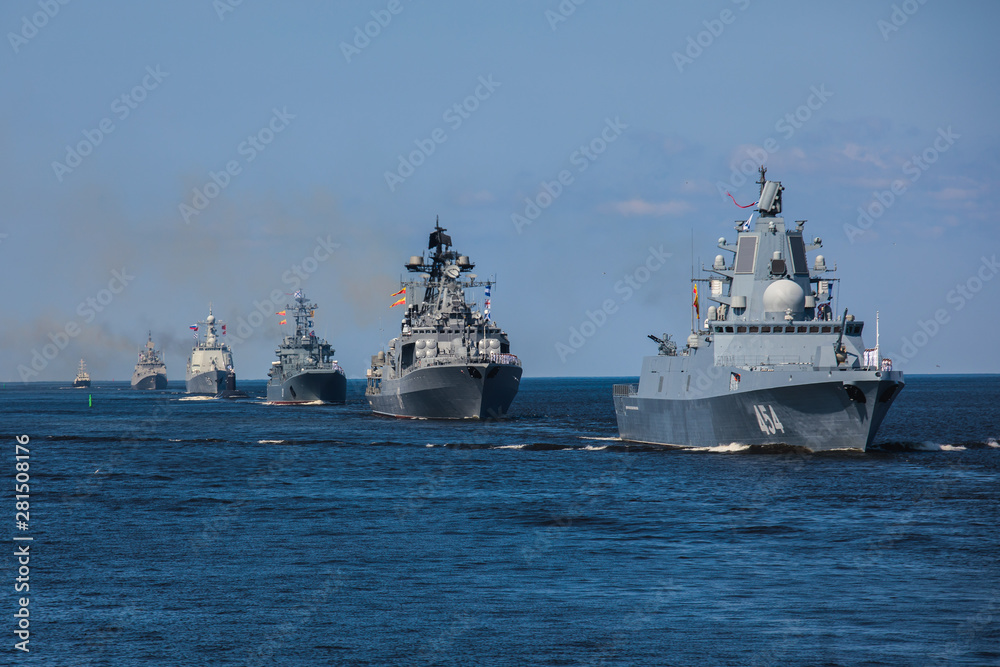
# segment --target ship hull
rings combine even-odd
[[[75,380],[72,386],[75,388],[87,388],[91,387],[91,380]]]
[[[382,415],[406,418],[449,419],[489,419],[504,417],[518,391],[522,370],[519,366],[491,364],[463,364],[423,368],[412,371],[401,378],[382,380],[378,393],[367,392],[373,412]]]
[[[215,370],[193,375],[186,380],[186,392],[190,394],[206,394],[214,396],[226,389],[226,380],[227,372],[223,370]]]
[[[165,373],[153,373],[137,378],[133,377],[131,384],[131,389],[142,390],[158,390],[165,389],[167,385],[167,377]]]
[[[661,396],[648,392],[644,395],[629,385],[615,385],[614,400],[620,435],[623,440],[690,447],[712,447],[736,443],[750,445],[785,444],[817,451],[840,449],[865,450],[873,441],[882,421],[904,384],[901,372],[853,371],[815,372],[816,378],[810,373],[757,372],[734,368],[740,372],[744,383],[757,386],[746,389],[689,398]]]
[[[302,372],[283,381],[267,384],[267,402],[279,404],[300,404],[320,401],[326,403],[344,403],[346,399],[346,377],[343,372],[331,370],[312,370]]]

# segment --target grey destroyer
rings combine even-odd
[[[150,331],[144,348],[139,351],[138,360],[131,381],[131,388],[142,390],[157,390],[166,388],[167,384],[166,367],[163,361],[161,352],[157,351],[152,340]]]
[[[286,305],[286,312],[292,309],[295,322],[295,334],[285,337],[276,351],[279,360],[273,362],[268,374],[266,394],[268,402],[282,404],[307,403],[311,402],[344,403],[346,399],[346,375],[333,356],[335,351],[327,341],[316,336],[313,326],[316,304],[308,302],[300,289],[294,293],[295,305]]]
[[[817,451],[836,449],[867,449],[904,382],[902,371],[893,371],[891,359],[880,357],[877,334],[875,348],[865,348],[862,338],[863,322],[832,304],[834,279],[823,255],[816,255],[810,267],[806,254],[823,246],[820,237],[807,242],[803,236],[804,219],[789,227],[782,216],[782,184],[765,178],[766,168],[760,168],[760,197],[749,220],[738,225],[735,244],[721,237],[717,246],[734,257],[716,256],[707,277],[693,279],[693,328],[682,350],[668,337],[649,336],[660,345],[657,355],[644,358],[638,384],[614,385],[613,396],[620,436],[623,440],[683,446],[711,447],[734,444],[751,445],[785,444]],[[698,284],[708,287],[711,305],[703,322],[699,315]]]
[[[451,237],[437,223],[429,238],[428,257],[411,256],[404,268],[418,279],[402,282],[400,291],[391,296],[404,295],[392,306],[405,305],[400,335],[389,342],[388,350],[374,355],[367,376],[366,395],[374,413],[396,417],[448,419],[477,419],[500,418],[506,414],[518,390],[522,371],[520,361],[511,352],[507,334],[494,323],[490,315],[490,297],[493,281],[478,281],[469,257],[453,251]],[[465,292],[475,287],[485,287],[484,311],[473,311]]]
[[[227,376],[234,367],[232,354],[227,344],[220,338],[217,326],[221,328],[221,333],[225,335],[226,325],[216,320],[210,307],[210,312],[206,319],[190,327],[195,333],[195,344],[187,363],[186,376],[186,391],[190,394],[205,394],[216,396],[226,389]],[[200,328],[204,328],[204,339],[199,333]]]

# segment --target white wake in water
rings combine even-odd
[[[180,401],[205,401],[216,400],[215,396],[202,395],[194,396],[184,397],[177,399]]]
[[[286,443],[286,440],[274,439],[262,439],[257,441],[258,444],[279,444]]]
[[[750,445],[733,442],[727,445],[720,445],[709,447],[694,447],[684,448],[684,451],[688,451],[722,453],[733,453],[745,451],[750,449]]]

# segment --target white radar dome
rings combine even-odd
[[[785,312],[788,308],[793,312],[800,312],[804,310],[805,295],[803,290],[798,284],[791,280],[780,280],[773,282],[763,293],[763,308],[765,312]]]

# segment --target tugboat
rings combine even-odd
[[[511,353],[507,335],[490,318],[490,295],[493,281],[477,281],[470,258],[451,249],[452,239],[438,223],[429,238],[428,250],[433,251],[426,260],[421,256],[411,256],[405,267],[420,279],[402,282],[400,291],[391,296],[405,295],[392,305],[406,305],[400,335],[390,341],[388,352],[382,351],[373,356],[367,379],[366,395],[375,414],[398,417],[444,419],[483,419],[504,417],[518,390],[522,369],[518,358]],[[465,289],[485,287],[484,312],[473,312],[465,296]]]
[[[346,399],[346,375],[333,356],[335,351],[326,340],[318,338],[312,330],[316,304],[308,302],[300,289],[294,293],[295,305],[286,305],[286,309],[294,311],[295,335],[285,337],[276,351],[279,360],[273,362],[268,374],[267,401],[278,404],[310,403],[320,401],[326,403],[344,403]]]
[[[210,312],[206,319],[190,327],[194,332],[196,342],[187,363],[186,376],[186,391],[190,394],[204,394],[216,396],[226,389],[226,379],[229,371],[234,369],[232,354],[228,346],[218,337],[216,325],[220,326],[223,336],[226,332],[226,324],[216,321],[210,304]],[[205,337],[201,339],[198,332],[201,325],[204,325]]]
[[[150,390],[157,390],[166,388],[167,384],[166,368],[160,352],[156,350],[151,338],[151,330],[148,334],[148,339],[144,350],[140,350],[138,358],[131,381],[131,389]]]
[[[72,386],[75,388],[86,388],[91,386],[91,379],[86,369],[86,365],[83,359],[81,359],[79,365],[77,374]]]
[[[623,440],[681,446],[710,447],[733,444],[754,445],[786,444],[814,451],[867,448],[904,383],[903,372],[892,370],[891,359],[880,357],[877,334],[875,347],[866,349],[862,339],[863,323],[845,311],[835,320],[831,272],[822,254],[809,267],[806,254],[823,246],[820,237],[808,244],[803,235],[804,219],[789,227],[782,216],[782,184],[765,178],[766,168],[760,167],[758,206],[747,221],[737,225],[736,243],[719,238],[719,248],[733,254],[732,262],[717,254],[707,279],[693,278],[692,330],[682,351],[668,336],[649,336],[660,345],[657,355],[644,358],[638,385],[614,385],[613,396],[620,436]],[[708,286],[710,300],[717,304],[708,308],[706,320],[701,321],[697,285]]]

